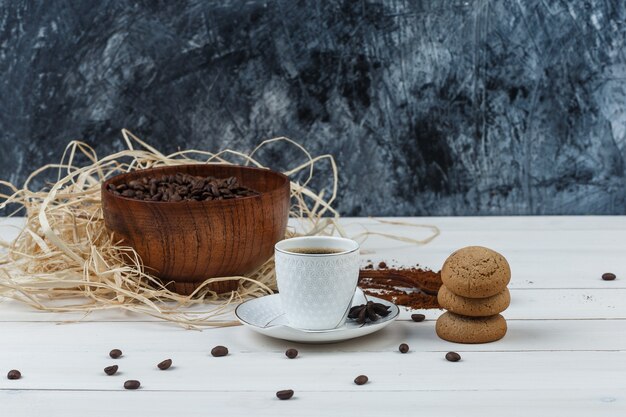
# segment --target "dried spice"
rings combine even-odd
[[[437,300],[437,292],[442,284],[440,272],[419,268],[397,268],[369,269],[361,269],[359,276],[359,287],[368,295],[378,297],[412,309],[437,309],[441,308]]]
[[[357,306],[352,307],[349,312],[348,318],[352,319],[356,319],[357,323],[364,324],[368,320],[371,322],[377,321],[380,317],[378,316],[385,317],[390,314],[390,307],[380,303],[375,303],[371,301],[366,302],[368,303]]]

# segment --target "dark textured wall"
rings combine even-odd
[[[283,134],[301,141],[312,153],[333,153],[339,163],[341,192],[337,207],[345,215],[554,214],[626,212],[625,170],[626,124],[626,2],[619,0],[567,0],[265,1],[216,1],[191,0],[186,2],[56,1],[29,2],[0,0],[0,179],[21,182],[30,170],[44,163],[57,162],[68,139],[85,139],[101,153],[121,148],[119,129],[125,126],[165,150],[200,148],[213,151],[226,147],[248,150],[261,139]],[[287,157],[277,152],[270,156],[278,168]]]

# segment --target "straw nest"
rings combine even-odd
[[[345,234],[337,222],[339,215],[331,206],[337,194],[338,179],[336,163],[331,155],[313,156],[296,142],[284,137],[265,140],[249,154],[227,149],[217,153],[195,150],[187,150],[165,155],[126,130],[121,130],[127,150],[99,158],[91,147],[79,140],[69,143],[60,163],[41,167],[32,173],[20,189],[4,180],[0,184],[10,191],[0,193],[0,210],[17,204],[25,210],[25,224],[13,242],[0,241],[0,295],[23,302],[39,310],[54,312],[90,312],[98,310],[119,309],[145,314],[190,328],[234,325],[230,307],[243,299],[271,294],[275,288],[274,262],[270,259],[256,271],[248,276],[208,278],[192,295],[182,296],[166,289],[143,269],[141,261],[132,248],[121,245],[105,228],[100,201],[100,183],[120,173],[160,166],[204,163],[239,164],[265,167],[255,158],[261,149],[280,144],[292,147],[302,154],[302,162],[283,173],[300,181],[291,180],[291,224],[298,228],[289,227],[285,236]],[[207,289],[210,283],[226,280],[239,280],[238,290],[231,293],[219,295]],[[29,186],[38,175],[49,178],[51,169],[57,173],[57,182],[37,191],[30,190]],[[439,233],[432,226],[433,234],[426,240],[401,239],[417,243],[427,243]],[[313,190],[310,185],[315,175],[315,184],[322,184],[319,191]],[[325,180],[319,178],[320,173],[326,176]]]

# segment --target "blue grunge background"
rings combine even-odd
[[[297,140],[314,153],[333,153],[339,163],[341,194],[336,206],[343,215],[616,214],[625,214],[626,202],[624,157],[626,144],[626,2],[619,0],[559,1],[555,0],[305,1],[78,1],[3,1],[0,6],[0,178],[19,183],[37,166],[58,161],[68,140],[85,139],[102,154],[122,148],[120,129],[125,126],[166,152],[184,148],[249,150],[262,139],[284,134]],[[277,150],[263,156],[279,169],[291,157]]]

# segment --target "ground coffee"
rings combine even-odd
[[[419,268],[388,268],[386,262],[381,262],[386,268],[374,269],[369,265],[360,271],[359,278],[359,287],[368,295],[385,299],[399,305],[414,309],[437,309],[441,308],[437,300],[437,292],[442,284],[440,272]]]

